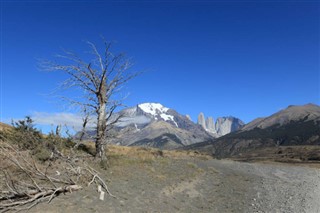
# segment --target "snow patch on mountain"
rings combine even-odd
[[[176,121],[174,120],[174,116],[167,113],[169,109],[170,108],[165,107],[159,103],[142,103],[144,104],[139,104],[138,107],[146,113],[151,114],[156,120],[158,119],[157,116],[160,116],[163,120],[168,121],[172,121],[178,128],[178,125]]]
[[[165,113],[170,109],[166,107],[165,107],[159,103],[143,103],[138,105],[140,109],[141,109],[145,112],[155,116],[161,113]]]
[[[173,123],[177,126],[175,127],[178,127],[178,125],[174,119],[174,116],[166,114],[160,114],[161,118],[162,118],[166,121],[170,120],[174,122]]]
[[[137,125],[138,124],[134,124],[134,125],[136,129],[136,131],[140,131],[140,130]]]

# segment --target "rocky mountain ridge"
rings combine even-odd
[[[297,106],[291,105],[284,109],[268,117],[264,118],[258,118],[249,123],[244,127],[243,126],[242,131],[246,131],[251,130],[256,128],[265,129],[272,126],[277,125],[281,126],[289,124],[291,122],[296,122],[302,120],[306,121],[315,120],[319,120],[320,111],[320,107],[314,104],[308,104],[301,106]]]
[[[197,123],[205,130],[213,135],[213,136],[217,138],[230,133],[236,131],[240,129],[244,126],[244,122],[237,118],[231,116],[225,117],[218,117],[215,123],[213,117],[208,116],[210,117],[205,118],[204,113],[201,112],[198,117],[198,119]]]

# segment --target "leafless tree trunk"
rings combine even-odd
[[[88,123],[90,119],[90,115],[87,111],[85,107],[83,114],[83,120],[81,133],[79,139],[80,144],[83,139],[86,133],[86,128]]]
[[[100,106],[98,112],[97,125],[97,129],[96,149],[96,158],[97,156],[100,157],[103,161],[104,159],[105,154],[103,145],[104,143],[106,131],[106,124],[107,126],[106,119],[106,113],[105,111],[106,105],[103,100]]]
[[[74,87],[83,90],[85,95],[79,99],[67,99],[70,103],[91,109],[91,112],[96,114],[97,119],[96,128],[96,137],[95,141],[96,145],[96,157],[103,159],[105,158],[105,154],[104,147],[106,138],[106,132],[108,125],[112,125],[120,119],[112,116],[115,109],[122,105],[120,100],[113,100],[115,94],[130,80],[138,75],[138,72],[130,72],[132,64],[128,58],[123,53],[117,54],[113,54],[110,50],[113,42],[104,42],[104,52],[102,55],[93,43],[87,42],[90,48],[90,52],[93,57],[91,61],[86,62],[81,59],[74,53],[66,51],[64,55],[58,55],[59,58],[68,62],[60,63],[49,61],[42,61],[41,64],[42,69],[49,71],[62,71],[66,73],[71,77],[60,86],[64,89],[69,89]]]

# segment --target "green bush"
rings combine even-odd
[[[47,161],[50,157],[52,152],[58,151],[64,154],[69,154],[72,148],[75,144],[71,138],[64,138],[57,134],[51,133],[48,135],[44,135],[38,130],[34,126],[33,121],[28,115],[24,120],[20,120],[16,122],[11,122],[14,128],[9,132],[1,133],[0,137],[2,138],[6,137],[7,141],[11,142],[11,143],[16,145],[22,150],[31,150],[31,154],[35,155],[35,158],[42,161]]]
[[[78,150],[80,150],[89,154],[93,156],[95,155],[96,150],[94,146],[92,146],[84,144],[80,144],[78,147]]]
[[[50,159],[51,157],[51,153],[53,153],[49,151],[46,147],[39,145],[34,151],[33,149],[32,155],[34,155],[34,156],[37,160],[45,162],[46,161]]]

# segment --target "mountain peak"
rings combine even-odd
[[[170,109],[168,108],[163,106],[162,104],[158,103],[141,103],[143,104],[139,104],[138,107],[145,112],[150,114],[152,115],[156,115],[160,113],[161,115],[161,113],[165,113]]]
[[[294,116],[298,116],[300,114],[310,113],[311,112],[315,113],[320,113],[320,106],[316,105],[317,104],[307,103],[309,104],[301,105],[291,105],[286,108],[287,109],[282,110],[279,112],[277,113],[292,113],[296,115]]]
[[[279,126],[285,125],[293,121],[299,121],[320,120],[320,108],[318,105],[312,104],[307,104],[303,105],[291,105],[284,109],[271,115],[268,117],[261,119],[256,119],[244,127],[243,130],[251,130],[257,127],[263,129],[276,125],[281,125]]]
[[[177,128],[178,126],[178,125],[175,120],[173,115],[169,114],[168,112],[169,108],[163,106],[162,104],[158,103],[141,103],[143,104],[139,104],[138,107],[140,109],[145,113],[153,116],[155,120],[158,120],[158,118],[162,119],[165,121],[171,121],[174,123]]]
[[[319,108],[319,106],[315,104],[311,103],[306,103],[308,104],[300,105],[290,105],[285,109],[296,108]]]

